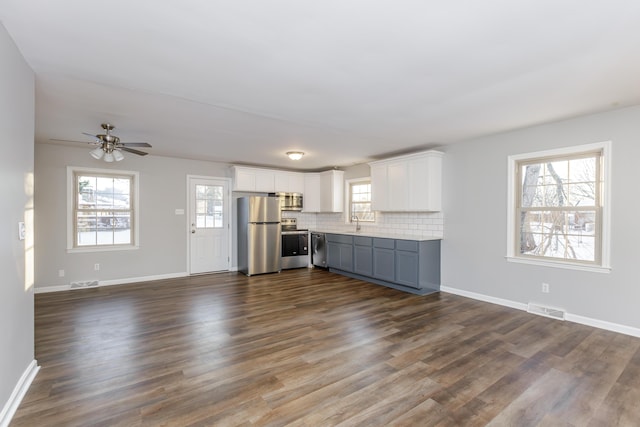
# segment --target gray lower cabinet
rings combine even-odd
[[[395,282],[395,273],[396,269],[395,262],[395,239],[390,239],[374,238],[373,241],[374,265],[373,277],[380,280]]]
[[[440,290],[440,240],[420,241],[334,234],[327,234],[327,259],[329,268],[339,273],[346,273],[350,276],[419,294],[424,294]]]
[[[348,272],[353,272],[353,239],[351,236],[335,234],[326,234],[327,256],[327,265],[329,268],[333,268]]]
[[[420,269],[419,246],[419,242],[415,241],[398,241],[395,253],[395,262],[397,267],[396,280],[398,283],[416,288],[420,288],[419,277]]]
[[[354,236],[354,245],[353,249],[354,253],[354,268],[352,272],[366,276],[373,276],[373,268],[374,264],[373,257],[372,238],[368,237]]]
[[[395,262],[397,267],[396,276],[396,282],[408,286],[419,288],[419,282],[418,278],[419,270],[419,258],[417,252],[399,251],[395,251]]]

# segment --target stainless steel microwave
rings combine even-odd
[[[283,192],[278,192],[274,193],[268,193],[269,197],[275,197],[279,199],[280,211],[301,211],[303,207],[303,196],[301,193]]]

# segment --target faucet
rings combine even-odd
[[[359,222],[359,219],[357,215],[353,215],[351,219],[353,223],[354,219],[356,222],[356,232],[360,231],[361,229]]]

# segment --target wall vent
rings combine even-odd
[[[527,312],[555,319],[561,320],[565,320],[566,312],[562,309],[547,307],[541,305],[529,303],[527,307]]]
[[[93,287],[97,287],[98,285],[98,281],[96,280],[92,280],[90,281],[81,281],[71,282],[70,285],[71,289],[82,288]]]

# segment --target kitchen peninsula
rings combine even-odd
[[[394,235],[365,232],[323,232],[326,236],[326,246],[327,266],[330,271],[350,277],[420,295],[424,295],[440,291],[440,254],[441,238],[417,237],[402,235]]]

